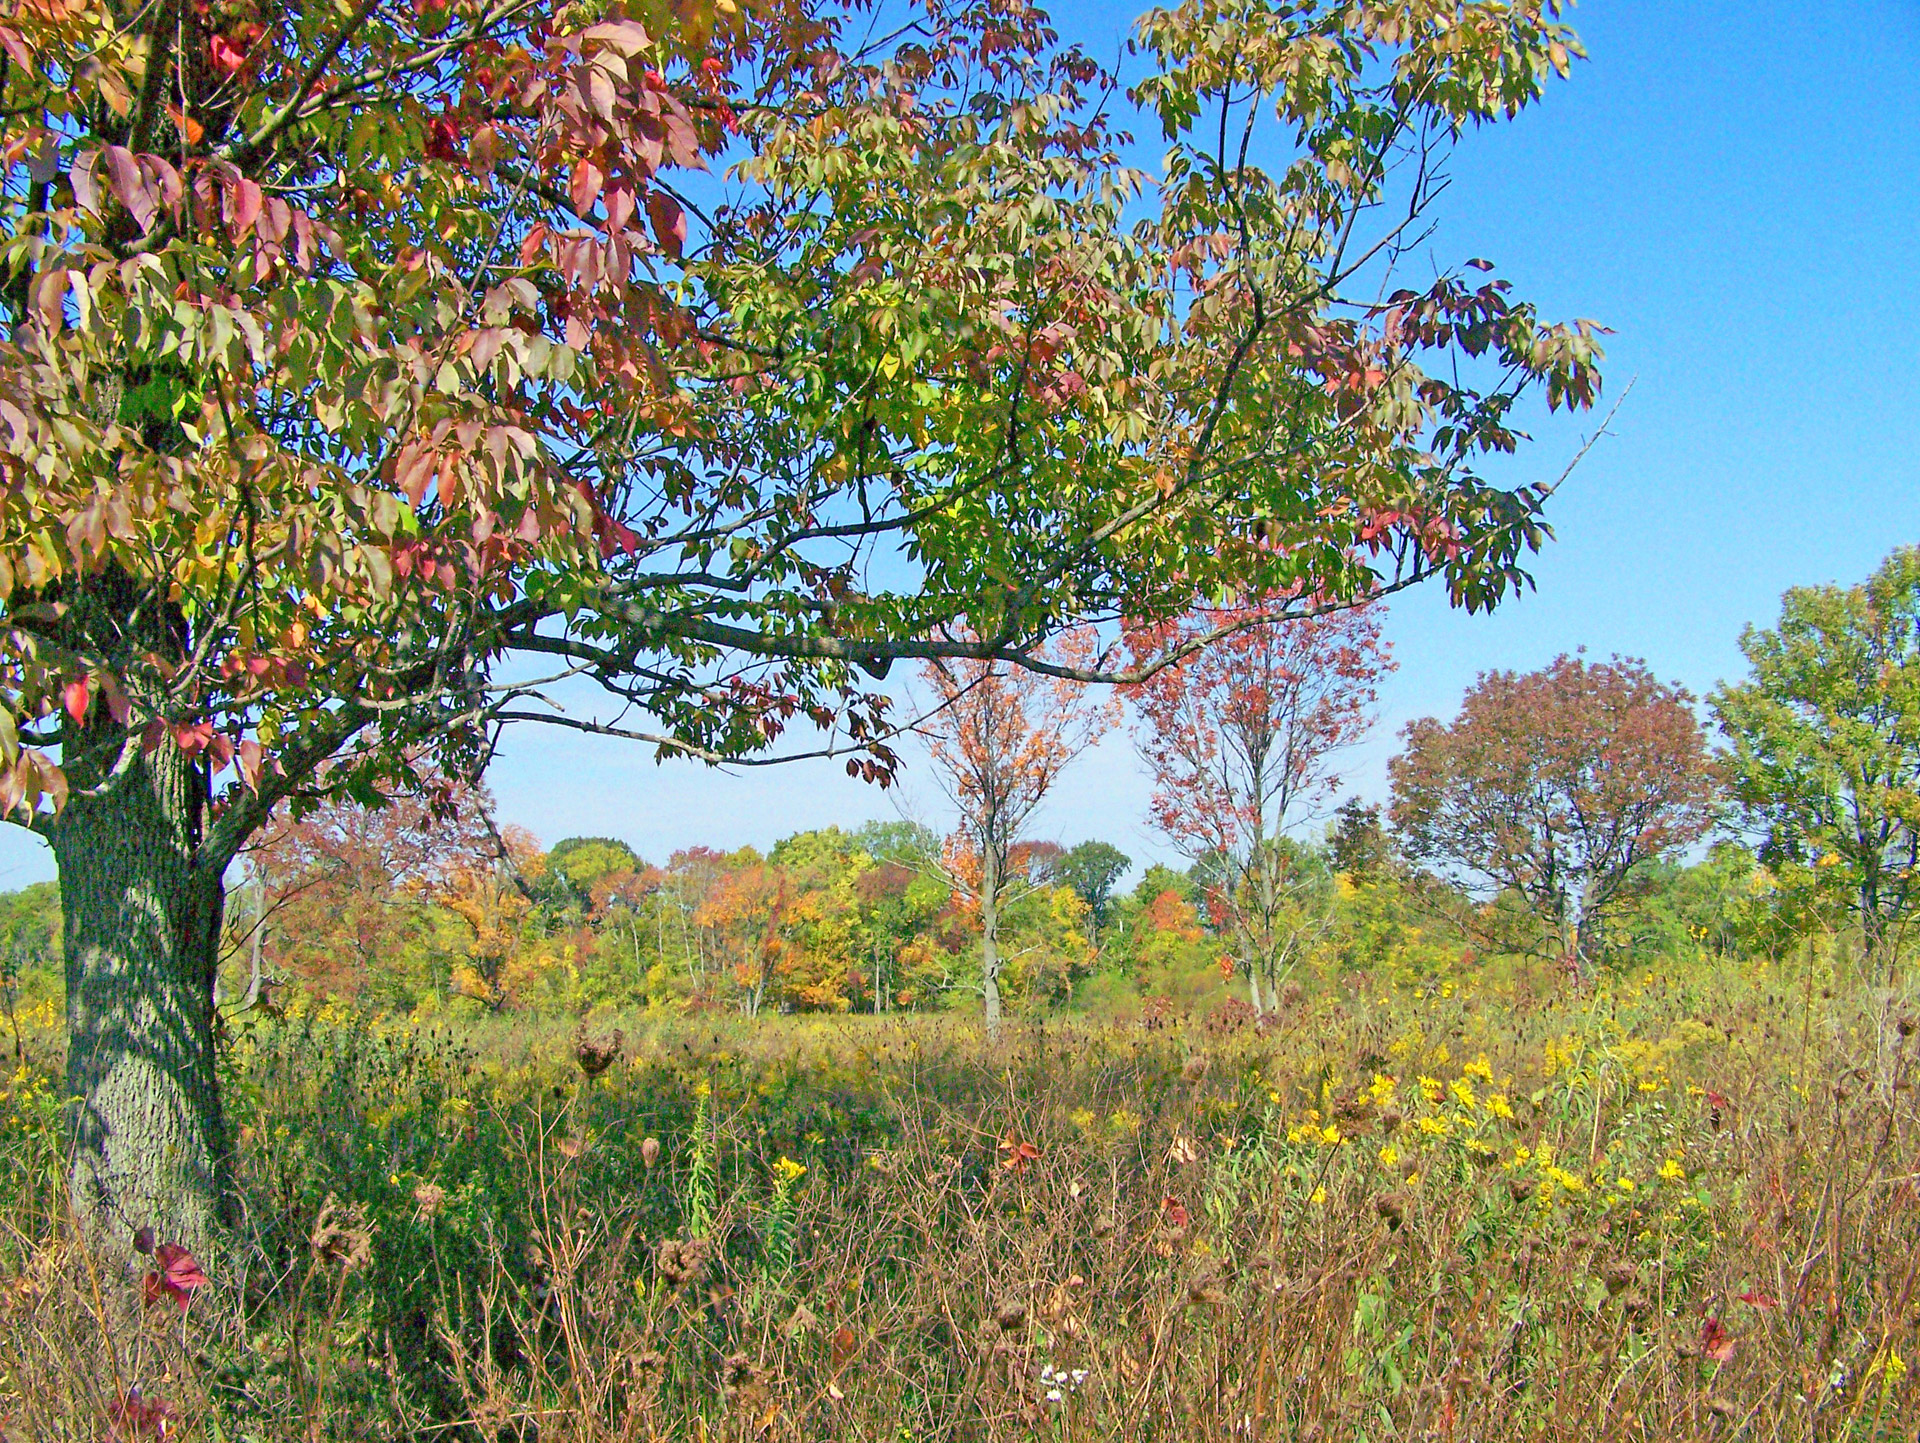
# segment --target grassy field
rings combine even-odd
[[[28,1033],[29,1060],[0,1093],[0,1430],[9,1442],[60,1438],[589,1440],[1911,1438],[1920,1408],[1920,1139],[1913,998],[1841,988],[1804,969],[1618,979],[1581,991],[1522,967],[1502,981],[1413,993],[1303,995],[1266,1028],[1191,1020],[1011,1027],[997,1044],[948,1018],[706,1021],[644,1013],[598,1021],[586,1041],[562,1024],[492,1023],[453,1034],[313,1009],[241,1028],[232,1039],[228,1080],[245,1248],[188,1297],[95,1271],[65,1230],[52,1033]]]

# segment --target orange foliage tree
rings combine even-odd
[[[783,951],[782,927],[791,898],[785,878],[779,870],[756,858],[742,865],[717,873],[695,913],[696,924],[711,931],[724,951],[743,1011],[756,1016],[766,1001]]]
[[[1011,889],[1019,887],[1021,834],[1068,762],[1115,725],[1119,703],[1109,694],[1094,702],[1083,685],[990,661],[938,660],[927,663],[922,672],[940,705],[926,726],[937,776],[958,813],[958,824],[947,840],[942,856],[958,903],[977,919],[981,941],[984,1015],[989,1027],[997,1027],[1002,1015],[999,922]],[[1066,665],[1083,663],[1094,642],[1082,632],[1063,639],[1057,650]]]

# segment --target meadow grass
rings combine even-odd
[[[0,1430],[10,1440],[158,1436],[207,1440],[1158,1439],[1912,1438],[1920,1406],[1920,1126],[1912,1086],[1920,1044],[1910,995],[1843,988],[1796,968],[1608,979],[1587,990],[1517,967],[1502,976],[1408,992],[1350,981],[1257,1028],[1235,1018],[1013,1023],[997,1041],[952,1018],[704,1019],[649,1013],[596,1020],[586,1050],[570,1023],[497,1018],[435,1030],[315,1008],[235,1026],[226,1055],[242,1247],[182,1309],[76,1247],[66,1223],[51,1036],[0,1091]]]

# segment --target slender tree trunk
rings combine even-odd
[[[980,895],[981,911],[984,1016],[989,1033],[997,1033],[1002,1019],[1002,1003],[999,985],[1001,962],[998,949],[998,907],[1000,883],[999,869],[989,849],[984,849]]]
[[[1890,987],[1895,979],[1895,958],[1888,934],[1887,920],[1880,906],[1877,885],[1870,884],[1861,888],[1860,903],[1863,943],[1862,974],[1869,984],[1879,981],[1882,961],[1886,963],[1886,982]]]
[[[47,830],[60,873],[69,1036],[66,1090],[74,1102],[70,1195],[76,1215],[97,1235],[125,1241],[149,1226],[160,1241],[177,1241],[204,1258],[217,1251],[229,1220],[226,1183],[227,1143],[217,1086],[214,1029],[214,987],[224,895],[220,876],[197,859],[206,784],[193,758],[164,743],[95,797],[77,793]]]

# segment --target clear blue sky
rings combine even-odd
[[[1454,614],[1433,594],[1398,601],[1388,628],[1402,665],[1385,689],[1381,728],[1348,768],[1353,791],[1377,798],[1396,729],[1411,716],[1449,713],[1480,670],[1535,666],[1572,647],[1642,656],[1661,674],[1702,692],[1741,669],[1736,637],[1748,621],[1770,622],[1787,585],[1861,578],[1895,545],[1920,539],[1920,198],[1920,0],[1797,4],[1725,0],[1589,0],[1572,14],[1592,57],[1530,117],[1469,139],[1458,155],[1436,254],[1488,256],[1550,315],[1591,317],[1609,326],[1609,392],[1638,381],[1612,429],[1562,491],[1551,514],[1559,538],[1534,565],[1539,590],[1487,618]],[[552,841],[579,832],[621,835],[654,860],[683,845],[764,845],[800,827],[896,816],[894,799],[825,765],[725,776],[685,762],[656,766],[640,748],[527,731],[510,743],[491,777],[505,817]],[[1082,759],[1041,820],[1040,833],[1068,842],[1102,835],[1140,859],[1162,853],[1144,825],[1147,786],[1123,740]],[[1112,56],[1132,7],[1058,7],[1061,30]],[[1579,444],[1579,423],[1545,429],[1514,470],[1516,480],[1554,476]],[[0,888],[52,875],[40,844],[11,827],[0,836]],[[906,778],[906,806],[938,826],[938,794],[923,774]]]

